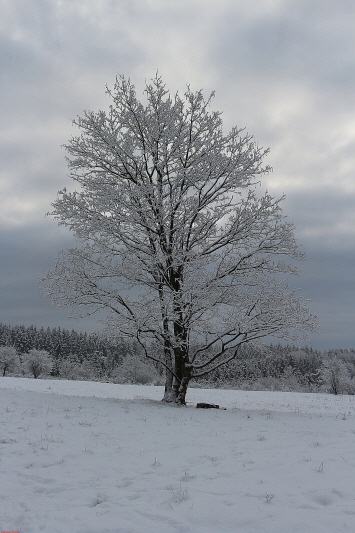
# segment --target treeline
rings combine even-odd
[[[51,357],[52,364],[50,372],[50,376],[71,379],[104,380],[110,380],[122,383],[144,383],[159,382],[162,371],[154,364],[141,358],[141,352],[139,343],[118,338],[113,339],[99,333],[89,334],[61,328],[38,328],[34,326],[26,327],[22,325],[13,326],[0,323],[0,346],[14,348],[19,356],[19,362],[7,365],[8,369],[13,368],[24,375],[33,373],[29,370],[29,356],[34,357],[33,350],[40,352],[41,356],[37,353],[39,359],[43,358],[43,351]],[[4,374],[3,366],[0,370]]]
[[[41,328],[39,329],[35,326],[26,327],[22,325],[13,326],[0,323],[0,346],[13,346],[20,353],[27,353],[30,349],[45,350],[56,359],[63,358],[67,358],[73,356],[81,362],[85,359],[92,358],[94,354],[99,354],[112,360],[118,362],[125,355],[128,345],[119,339],[114,342],[106,337],[99,334],[89,334],[60,328]]]
[[[223,387],[250,390],[277,390],[303,392],[329,392],[335,394],[355,394],[355,350],[340,349],[338,350],[318,351],[308,347],[301,347],[277,345],[266,346],[244,345],[234,360],[227,366],[222,366],[205,377],[204,384],[215,388]]]
[[[102,334],[88,334],[60,328],[43,328],[7,325],[0,323],[0,347],[11,347],[13,351],[0,356],[0,370],[3,375],[16,372],[20,375],[35,375],[32,368],[38,368],[39,362],[45,360],[45,353],[49,356],[50,364],[46,361],[42,368],[54,377],[109,381],[119,383],[162,384],[164,368],[142,357],[139,344],[119,338],[115,339],[109,338]],[[355,350],[337,350],[319,351],[306,347],[274,345],[245,345],[240,350],[236,358],[226,366],[222,366],[206,376],[194,382],[194,386],[220,388],[236,388],[248,390],[277,390],[307,392],[323,392],[355,394]],[[10,353],[18,355],[16,362]]]

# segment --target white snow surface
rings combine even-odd
[[[161,403],[164,388],[89,382],[2,377],[0,383],[0,530],[27,533],[270,533],[340,533],[355,532],[355,397],[295,393],[189,389],[186,408]],[[195,409],[196,402],[214,402],[227,409]]]

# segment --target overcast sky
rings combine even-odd
[[[58,251],[71,245],[70,234],[45,215],[58,190],[69,184],[62,145],[76,132],[70,121],[85,110],[106,109],[109,104],[104,85],[112,87],[117,73],[130,77],[140,94],[145,80],[152,78],[158,69],[171,92],[183,91],[188,83],[193,90],[203,89],[206,95],[216,89],[213,108],[222,112],[226,131],[236,124],[254,135],[259,145],[271,148],[267,162],[274,172],[264,178],[263,183],[275,197],[285,193],[284,212],[296,224],[296,236],[308,256],[295,283],[311,302],[311,311],[319,316],[321,333],[310,338],[311,346],[322,349],[355,347],[355,1],[346,0],[0,0],[1,90],[1,138],[0,241],[1,294],[0,323],[60,327],[91,331],[99,329],[93,319],[79,323],[66,319],[70,312],[57,311],[40,292],[37,282],[51,267]]]

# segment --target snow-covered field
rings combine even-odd
[[[189,389],[187,398],[188,407],[180,408],[160,403],[163,388],[83,382],[45,380],[6,377],[0,379],[0,530],[20,531],[24,533],[226,533],[342,533],[355,532],[355,397],[272,392],[257,392]],[[227,410],[210,410],[194,409],[197,401],[217,402]]]

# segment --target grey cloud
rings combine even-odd
[[[321,349],[338,348],[353,348],[355,344],[354,321],[354,307],[355,285],[354,275],[355,249],[335,251],[333,249],[319,250],[316,246],[312,247],[307,245],[307,260],[302,266],[303,271],[295,283],[302,288],[302,293],[311,300],[310,310],[320,317],[321,335],[310,335],[313,346]]]
[[[320,250],[331,249],[334,251],[341,251],[346,250],[354,246],[355,238],[355,216],[354,212],[355,198],[355,193],[350,194],[346,191],[322,190],[313,191],[293,192],[288,195],[284,204],[284,212],[295,225],[297,234],[301,240],[306,242]]]
[[[332,78],[334,73],[348,73],[348,67],[354,64],[353,27],[355,8],[347,10],[344,2],[323,1],[322,3],[296,0],[287,2],[280,2],[278,10],[266,13],[260,9],[255,17],[246,17],[238,13],[238,6],[233,14],[226,12],[221,31],[223,39],[218,35],[214,42],[215,57],[228,68],[234,60],[236,66],[243,66],[243,72],[248,71],[257,78],[274,74],[274,80],[292,77],[296,80],[302,77],[322,83],[328,78]]]
[[[73,240],[69,232],[59,229],[53,222],[49,224],[40,224],[31,226],[27,228],[11,228],[4,234],[0,235],[0,248],[2,252],[0,258],[0,291],[1,295],[0,316],[0,322],[8,324],[18,324],[56,327],[61,326],[70,329],[84,330],[91,332],[100,329],[96,319],[84,319],[79,322],[68,319],[71,310],[57,310],[41,292],[41,286],[39,281],[47,272],[52,267],[59,250],[73,246]]]
[[[353,33],[355,17],[355,6],[344,2],[313,2],[292,1],[278,3],[279,8],[266,14],[261,8],[252,18],[242,11],[240,15],[238,2],[233,13],[225,13],[219,31],[213,34],[209,43],[209,53],[216,72],[216,87],[226,95],[231,91],[229,108],[234,100],[235,112],[241,113],[243,124],[271,137],[275,128],[273,108],[278,101],[283,104],[282,110],[287,122],[280,120],[276,127],[297,128],[307,128],[310,118],[313,132],[315,128],[314,117],[316,113],[320,127],[328,128],[329,133],[334,127],[335,114],[343,113],[342,122],[346,124],[346,115],[355,103],[355,51]],[[289,113],[287,106],[295,108],[294,122],[287,120]]]

